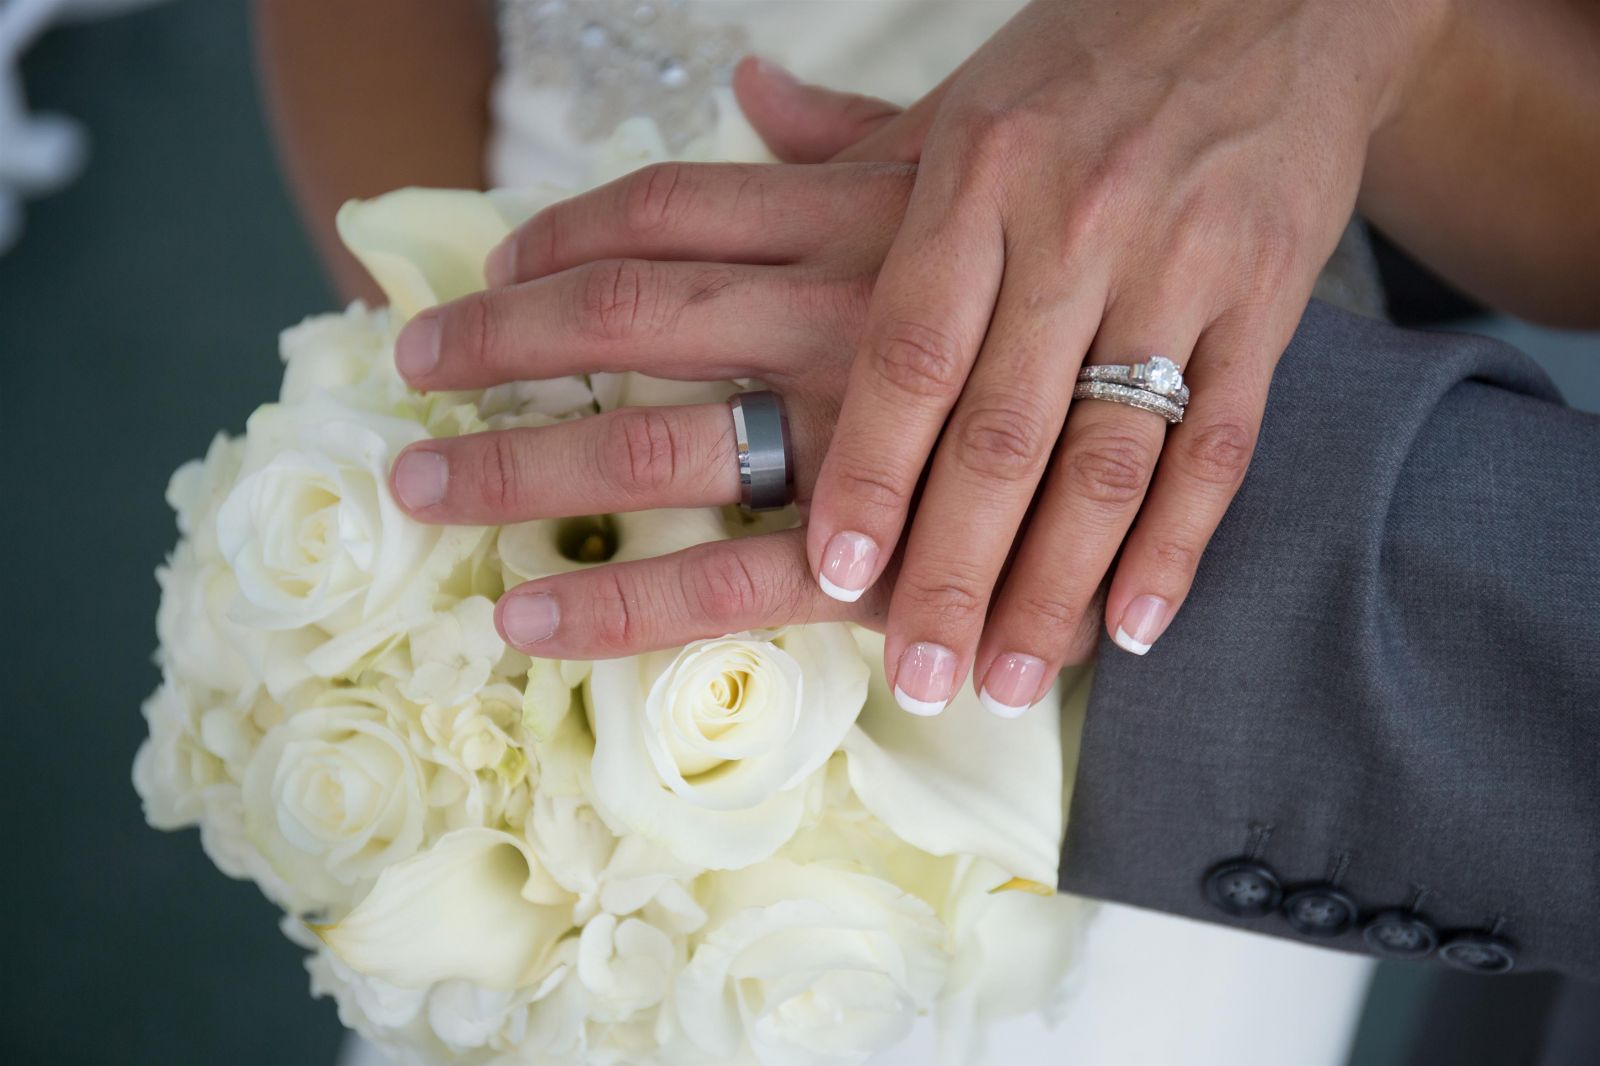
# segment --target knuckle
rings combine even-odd
[[[449,347],[461,352],[469,361],[483,367],[493,369],[509,362],[509,354],[501,342],[505,334],[504,313],[498,301],[485,291],[464,297],[452,306],[451,313],[454,337]]]
[[[536,276],[547,272],[555,265],[565,261],[567,244],[565,218],[567,214],[566,204],[556,204],[541,210],[529,219],[514,235],[518,277]]]
[[[678,470],[678,444],[670,417],[661,411],[648,408],[637,408],[617,412],[612,430],[601,437],[603,447],[612,449],[612,453],[602,464],[606,472],[618,481],[624,490],[653,492],[663,490],[675,482]]]
[[[1154,458],[1149,447],[1132,436],[1104,435],[1084,441],[1067,452],[1064,464],[1064,473],[1073,491],[1098,503],[1117,506],[1131,505],[1141,499],[1147,487],[1154,464]]]
[[[634,650],[639,634],[638,625],[637,590],[616,573],[616,567],[605,567],[596,571],[593,593],[591,598],[593,635],[599,649],[620,654]]]
[[[1287,212],[1273,212],[1257,221],[1250,232],[1245,274],[1252,295],[1267,296],[1275,295],[1288,286],[1300,269],[1301,258],[1307,244],[1299,225],[1292,221]]]
[[[1170,537],[1164,537],[1157,540],[1151,547],[1151,557],[1163,573],[1173,573],[1191,575],[1196,571],[1202,554],[1201,547],[1184,540]]]
[[[942,566],[937,574],[924,578],[903,576],[895,588],[896,599],[903,596],[918,616],[937,620],[940,624],[959,627],[975,624],[981,620],[987,601],[978,575],[963,567]]]
[[[859,466],[848,462],[832,472],[832,478],[840,496],[848,499],[857,505],[871,510],[903,512],[910,506],[912,487],[895,480],[882,470],[868,465]]]
[[[647,261],[634,259],[618,259],[594,263],[584,269],[577,291],[576,319],[579,333],[604,340],[619,340],[633,335],[648,318],[653,292],[653,277],[651,265]]]
[[[687,187],[687,166],[681,163],[663,162],[647,166],[638,171],[629,179],[624,200],[623,214],[624,224],[629,233],[644,236],[681,218]]]
[[[960,347],[952,336],[943,330],[903,319],[894,319],[882,328],[874,348],[873,364],[886,382],[895,389],[917,397],[948,397],[958,390],[964,376]]]
[[[957,434],[957,459],[968,469],[984,477],[1007,482],[1021,481],[1036,476],[1042,468],[1049,452],[1048,436],[1041,417],[1021,405],[1005,407],[981,407],[964,416]]]
[[[1241,481],[1248,466],[1254,448],[1254,435],[1244,423],[1237,421],[1222,421],[1193,427],[1193,431],[1182,436],[1179,453],[1185,472],[1209,484],[1234,485]]]
[[[520,458],[511,434],[504,432],[484,434],[480,439],[480,445],[474,452],[476,459],[476,484],[483,504],[496,513],[510,513],[520,509],[522,502],[522,483],[520,475]]]
[[[762,589],[753,571],[738,551],[731,550],[699,552],[686,561],[687,572],[685,583],[696,615],[712,624],[736,628],[755,615],[761,605]]]
[[[1043,646],[1053,646],[1068,635],[1075,633],[1081,628],[1084,611],[1082,605],[1069,604],[1057,590],[1047,586],[1023,591],[1017,600],[1016,612],[1027,632],[1040,634]]]
[[[1005,107],[969,99],[953,110],[952,120],[961,133],[969,154],[968,165],[981,171],[996,167],[1015,166],[1019,152],[1039,147],[1040,127],[1048,124],[1047,109],[1030,100]]]

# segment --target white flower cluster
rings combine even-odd
[[[468,193],[405,191],[342,212],[343,235],[388,291],[392,307],[316,317],[282,334],[283,395],[174,476],[168,494],[182,537],[159,575],[162,684],[145,705],[150,732],[133,769],[149,822],[163,830],[198,825],[206,851],[227,875],[253,880],[286,911],[285,931],[309,948],[313,992],[335,998],[343,1021],[403,1061],[486,1063],[857,1063],[901,1039],[918,1015],[934,1013],[950,1061],[972,1058],[991,1019],[1057,1006],[1083,916],[1081,904],[1051,892],[1064,822],[1061,705],[1055,696],[1016,722],[989,717],[968,694],[931,720],[901,713],[881,677],[879,638],[835,623],[735,635],[665,652],[591,664],[532,660],[502,645],[492,622],[493,600],[510,584],[607,558],[649,556],[733,534],[737,521],[716,510],[609,516],[485,529],[428,527],[408,519],[391,500],[386,474],[397,450],[416,439],[585,416],[619,397],[648,404],[654,383],[576,378],[469,393],[415,395],[392,370],[392,342],[402,316],[480,287],[483,256],[537,202]]]

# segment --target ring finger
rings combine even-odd
[[[731,414],[726,403],[685,406],[626,408],[543,427],[521,428],[428,440],[409,446],[397,458],[390,478],[394,495],[409,514],[425,522],[462,525],[499,524],[600,513],[726,505],[740,500],[738,458]],[[827,441],[827,427],[818,405],[798,396],[787,402],[796,488],[802,499],[808,494]]]
[[[995,714],[1020,715],[1047,690],[1064,657],[1085,627],[1085,617],[1144,499],[1168,429],[1161,415],[1112,401],[1075,400],[1034,514],[981,641],[974,672],[983,701]],[[1113,303],[1107,310],[1086,364],[1123,364],[1142,362],[1159,352],[1186,363],[1202,325],[1203,311],[1155,296]]]

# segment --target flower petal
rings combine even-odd
[[[571,896],[554,883],[525,845],[509,834],[488,829],[464,829],[445,834],[431,849],[386,869],[363,901],[342,922],[313,928],[339,959],[362,974],[402,987],[421,988],[443,980],[461,979],[498,989],[514,988],[537,979],[555,944],[571,929]]]
[[[1010,721],[989,714],[965,686],[942,714],[928,718],[909,715],[898,707],[880,668],[874,665],[868,696],[855,727],[843,742],[851,785],[865,807],[909,843],[935,855],[970,854],[991,860],[1010,876],[1055,885],[1064,823],[1062,731],[1075,738],[1088,691],[1083,678],[1068,677],[1027,714]],[[875,665],[882,662],[882,637],[862,630],[856,634],[866,660]]]
[[[352,200],[341,207],[336,220],[339,236],[383,289],[398,319],[397,325],[422,310],[485,288],[483,265],[488,252],[511,231],[513,220],[526,214],[530,204],[494,198],[475,191],[406,188],[366,201]]]

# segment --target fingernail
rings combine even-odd
[[[406,507],[413,510],[425,509],[436,505],[444,499],[448,480],[448,462],[441,453],[423,449],[411,449],[402,453],[395,465],[394,484],[396,494]]]
[[[396,341],[395,358],[397,368],[403,377],[409,379],[426,375],[437,366],[440,356],[440,330],[438,316],[430,314],[422,314],[412,319],[402,330]]]
[[[952,698],[955,682],[956,656],[947,648],[931,642],[918,642],[907,648],[900,658],[896,675],[894,693],[896,700],[904,710],[920,716],[932,716],[940,713]]]
[[[1016,718],[1023,714],[1034,702],[1046,671],[1046,664],[1037,657],[1021,653],[1007,652],[996,659],[986,674],[980,693],[980,700],[989,711],[1002,718]]]
[[[1134,599],[1125,610],[1113,638],[1116,644],[1125,650],[1137,655],[1145,655],[1165,629],[1169,621],[1170,609],[1168,603],[1162,598],[1151,595],[1144,595]]]
[[[485,276],[487,284],[491,287],[498,287],[511,284],[515,281],[516,271],[516,245],[513,239],[507,238],[491,250],[485,262]]]
[[[817,578],[820,588],[830,597],[841,602],[856,602],[868,587],[878,556],[878,548],[873,540],[861,533],[846,531],[835,534],[827,544]]]
[[[513,645],[524,647],[542,642],[555,634],[559,620],[559,609],[555,600],[546,593],[535,592],[509,595],[501,607],[501,620],[505,637]]]

